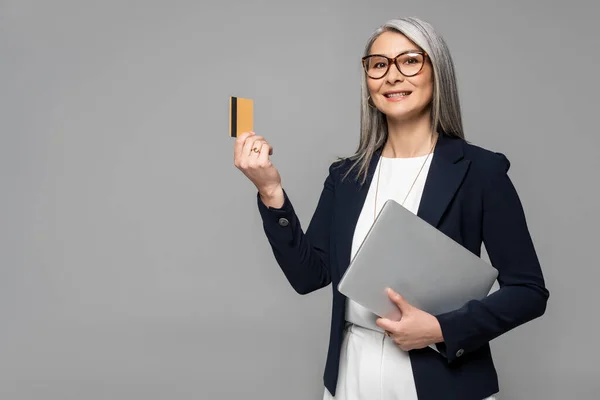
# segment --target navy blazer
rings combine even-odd
[[[478,256],[484,243],[492,265],[498,270],[499,290],[480,301],[470,301],[459,309],[436,316],[441,326],[444,341],[436,345],[439,353],[429,347],[409,351],[418,397],[422,400],[457,399],[464,400],[480,400],[499,392],[498,380],[488,343],[499,335],[544,314],[549,296],[519,197],[507,173],[510,164],[506,156],[473,145],[461,139],[440,135],[431,163],[417,215]],[[332,163],[315,211],[305,233],[285,190],[285,202],[281,208],[266,207],[257,193],[258,206],[266,236],[278,263],[292,287],[300,294],[307,294],[332,283],[333,297],[329,345],[324,375],[324,385],[335,396],[345,317],[345,297],[337,291],[337,286],[350,262],[352,241],[355,227],[382,150],[378,150],[371,160],[366,183],[361,186],[355,169],[345,180],[340,179],[351,163],[347,159]]]

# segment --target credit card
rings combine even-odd
[[[253,131],[253,99],[243,98],[232,96],[231,95],[230,100],[229,114],[230,118],[230,137],[237,137],[244,132]]]

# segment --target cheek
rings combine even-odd
[[[426,78],[422,79],[420,79],[413,81],[413,82],[416,88],[417,87],[420,93],[420,97],[427,98],[428,98],[432,97],[433,91],[433,84],[431,80]]]
[[[367,87],[369,91],[369,95],[370,94],[378,92],[379,88],[380,88],[381,84],[379,81],[369,80],[367,82]]]
[[[424,89],[424,93],[425,97],[430,98],[432,97],[433,93],[433,84],[430,82],[429,82],[425,85]]]
[[[433,90],[433,77],[431,71],[429,71],[429,73],[423,80],[422,84],[424,88],[425,92],[429,97],[432,96]]]

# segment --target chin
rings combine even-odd
[[[397,121],[401,121],[408,120],[415,117],[418,113],[417,110],[384,110],[383,112],[386,116],[388,118]]]
[[[404,121],[416,118],[420,116],[424,111],[426,113],[427,107],[416,108],[414,107],[407,108],[401,107],[387,107],[380,109],[386,116],[388,118],[395,121]]]

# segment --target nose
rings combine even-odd
[[[406,78],[401,74],[395,62],[390,67],[386,76],[386,80],[387,79],[389,83],[394,83],[397,81],[402,81]]]

